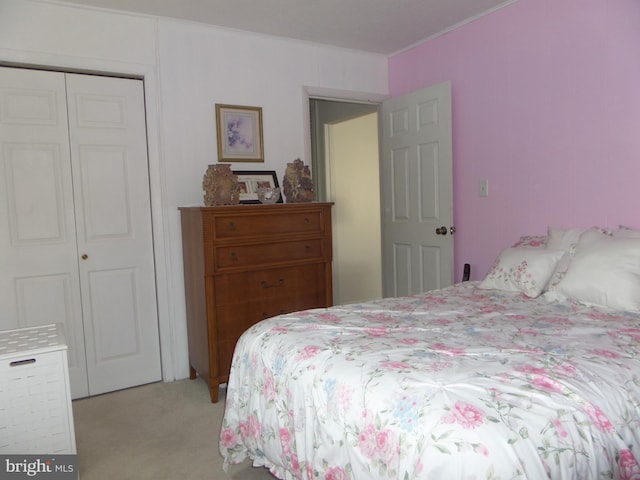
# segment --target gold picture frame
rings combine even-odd
[[[264,162],[263,144],[262,107],[216,104],[217,137],[218,143],[218,162]]]

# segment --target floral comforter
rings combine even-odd
[[[640,479],[640,315],[530,298],[514,293],[476,289],[477,282],[467,282],[441,290],[404,298],[391,298],[369,303],[299,312],[265,320],[248,330],[238,342],[232,366],[219,445],[226,464],[242,462],[248,455],[256,466],[266,466],[279,479],[437,479]]]

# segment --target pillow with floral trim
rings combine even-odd
[[[521,292],[530,297],[534,298],[540,295],[545,288],[558,263],[564,252],[560,250],[551,250],[527,247],[522,248],[508,248],[503,250],[485,278],[478,286],[483,289],[494,289]]]
[[[521,247],[530,248],[545,248],[547,240],[547,236],[537,235],[528,235],[526,236],[521,236],[517,242],[510,247],[513,248],[523,248]]]
[[[576,251],[563,278],[556,288],[557,294],[562,298],[570,298],[587,305],[598,305],[619,310],[640,311],[640,238],[615,237],[606,236],[596,241],[585,244],[578,244]]]

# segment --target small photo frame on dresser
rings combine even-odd
[[[240,194],[239,196],[241,204],[256,204],[261,202],[258,199],[257,189],[262,187],[271,188],[279,188],[277,176],[275,171],[232,171],[238,178],[238,182],[240,189]],[[283,203],[282,197],[281,195],[277,203]]]

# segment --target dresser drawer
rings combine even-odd
[[[317,210],[316,211],[294,212],[286,211],[264,215],[253,213],[239,213],[235,215],[223,215],[205,214],[204,223],[204,241],[217,241],[225,239],[239,239],[259,236],[282,235],[298,233],[312,233],[323,234],[323,211]]]
[[[221,305],[216,307],[216,321],[218,341],[237,340],[243,332],[259,321],[279,315],[311,308],[318,308],[326,306],[326,299],[315,291],[306,292],[277,300],[276,299],[249,301],[242,303]]]
[[[209,266],[208,274],[218,270],[239,267],[255,267],[286,262],[296,262],[302,260],[323,260],[327,256],[323,247],[323,241],[320,237],[315,239],[275,242],[271,243],[221,246],[213,248],[214,261]]]
[[[248,272],[234,273],[219,275],[214,278],[215,294],[215,302],[217,306],[227,304],[234,304],[260,300],[279,301],[297,296],[303,296],[309,292],[315,292],[324,299],[326,291],[325,264],[319,263],[292,267],[268,269]]]

